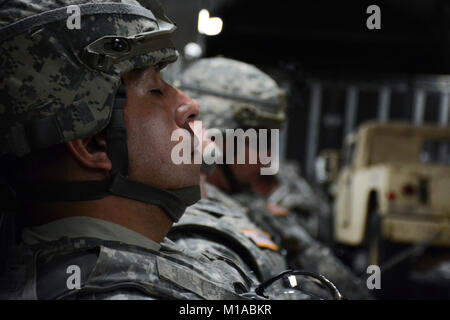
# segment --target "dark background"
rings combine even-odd
[[[311,1],[221,0],[162,0],[168,14],[180,26],[175,41],[180,53],[187,42],[195,42],[203,46],[203,56],[207,57],[221,55],[257,65],[277,80],[289,93],[288,122],[286,126],[282,149],[285,157],[299,160],[305,176],[313,178],[313,163],[317,153],[326,148],[340,148],[345,135],[353,130],[362,122],[373,119],[380,121],[398,120],[419,123],[427,122],[448,125],[448,95],[450,84],[450,0],[403,0],[375,1],[353,0],[340,1],[318,0]],[[218,16],[224,23],[222,32],[216,36],[201,36],[197,30],[198,11],[203,8],[208,9],[211,17]],[[381,30],[370,30],[366,27],[367,7],[374,4],[381,8]]]

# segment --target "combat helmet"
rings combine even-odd
[[[198,101],[201,107],[199,118],[203,122],[203,126],[207,128],[216,128],[220,130],[242,128],[279,128],[285,119],[286,98],[284,92],[271,77],[254,66],[237,60],[223,57],[215,57],[201,59],[195,62],[186,69],[175,83],[176,86]]]
[[[178,56],[171,39],[176,26],[165,14],[161,5],[157,0],[68,0],[47,1],[10,0],[0,3],[0,156],[20,157],[65,142],[94,135],[105,129],[109,156],[113,166],[109,181],[72,182],[65,184],[30,186],[29,194],[37,199],[49,201],[80,201],[98,199],[111,194],[157,205],[166,211],[173,221],[177,221],[187,205],[197,201],[200,195],[198,186],[175,190],[164,190],[128,179],[128,152],[122,106],[126,98],[122,77],[125,72],[148,66],[156,65],[160,68],[176,60]],[[80,12],[80,28],[69,27],[68,22],[74,7]]]
[[[237,60],[223,57],[202,58],[190,65],[173,84],[198,101],[201,107],[201,111],[198,119],[202,121],[202,127],[209,129],[217,129],[224,133],[227,129],[250,128],[274,129],[279,128],[285,119],[286,99],[285,91],[268,75],[254,66]],[[232,173],[228,165],[225,163],[220,165],[228,179],[232,193],[240,191],[241,187]],[[201,169],[208,174],[212,174],[215,166],[203,164]]]

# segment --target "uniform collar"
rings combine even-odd
[[[142,247],[156,251],[160,250],[160,244],[134,231],[112,222],[90,217],[79,216],[64,218],[42,225],[25,228],[22,234],[22,239],[24,243],[30,245],[43,242],[57,240],[63,237],[75,238],[84,237],[88,237],[111,241],[119,241],[131,245]]]

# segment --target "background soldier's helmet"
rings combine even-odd
[[[285,110],[286,104],[285,93],[272,78],[254,66],[246,63],[223,57],[201,59],[195,62],[186,69],[174,84],[199,102],[201,109],[199,120],[203,120],[203,128],[216,128],[220,130],[240,128],[278,128],[285,119]]]
[[[140,1],[145,7],[135,0],[110,0],[104,1],[70,0],[48,1],[11,0],[2,2],[0,6],[0,145],[0,155],[7,154],[22,156],[32,151],[75,139],[91,136],[101,131],[109,123],[117,91],[121,83],[121,76],[128,71],[150,65],[165,64],[177,60],[177,53],[169,38],[176,28],[164,13],[159,3],[154,1]],[[80,29],[70,29],[74,24],[73,16],[77,11],[68,10],[69,5],[76,5],[80,10]]]

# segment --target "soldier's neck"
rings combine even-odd
[[[247,190],[255,192],[264,196],[265,197],[269,197],[272,192],[279,186],[276,176],[263,176],[258,174],[253,177],[248,183]],[[205,180],[221,190],[227,193],[231,192],[230,184],[226,177],[225,173],[223,171],[220,167],[217,167],[212,174],[207,176],[207,180]],[[244,186],[243,190],[246,190]]]
[[[159,243],[168,233],[173,223],[163,210],[156,206],[147,204],[124,198],[115,196],[108,196],[99,200],[91,201],[48,203],[40,203],[33,207],[33,225],[41,225],[63,218],[78,216],[85,216],[104,220],[112,222],[139,233],[148,238]]]
[[[268,197],[278,188],[279,184],[278,179],[277,181],[276,176],[265,176],[261,175],[252,180],[251,185],[252,190],[257,193],[267,198]]]
[[[229,184],[225,175],[223,171],[220,167],[216,167],[216,168],[211,174],[207,176],[206,181],[221,190],[227,193],[231,192],[230,184]]]

